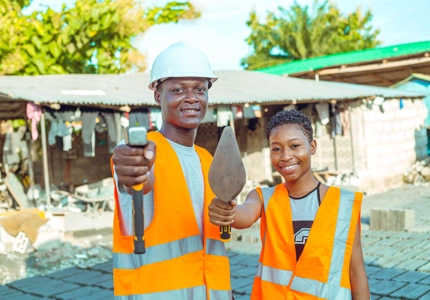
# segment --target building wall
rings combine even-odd
[[[427,135],[424,123],[426,116],[426,110],[422,100],[403,100],[404,107],[400,109],[400,100],[386,100],[382,105],[383,113],[378,106],[373,105],[370,109],[363,105],[355,107],[352,111],[354,134],[353,143],[357,145],[356,149],[358,153],[357,172],[360,179],[360,189],[370,194],[382,192],[399,186],[403,184],[402,177],[403,172],[408,168],[417,160],[424,159],[427,155]]]

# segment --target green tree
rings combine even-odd
[[[336,4],[326,1],[321,4],[315,0],[312,6],[301,6],[296,2],[288,9],[279,7],[277,12],[268,12],[264,23],[260,22],[255,11],[251,12],[247,25],[253,30],[246,41],[253,50],[252,54],[242,60],[241,64],[247,69],[254,69],[263,68],[296,60],[343,52],[372,48],[380,44],[377,38],[380,31],[374,29],[370,23],[373,16],[370,10],[363,14],[359,7],[352,13],[345,15],[340,12]]]
[[[136,0],[77,0],[73,7],[67,7],[63,5],[60,12],[56,12],[49,8],[43,11],[35,11],[30,15],[24,15],[21,10],[30,4],[31,0],[0,0],[0,75],[30,75],[75,73],[110,74],[122,73],[131,69],[138,71],[142,71],[146,68],[145,57],[133,47],[132,42],[149,28],[154,25],[198,18],[201,14],[188,2],[170,2],[162,7],[151,7],[144,10],[142,1]]]

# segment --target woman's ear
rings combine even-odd
[[[316,153],[317,147],[317,143],[315,139],[313,140],[312,140],[310,144],[311,150],[311,155],[314,155]]]

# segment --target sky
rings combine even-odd
[[[240,60],[250,54],[252,50],[245,41],[251,31],[246,25],[251,10],[255,8],[262,21],[267,11],[276,11],[278,6],[289,7],[293,4],[294,0],[190,0],[203,15],[196,21],[185,21],[175,24],[156,25],[152,27],[136,40],[135,47],[147,57],[148,66],[151,66],[157,55],[171,44],[180,41],[187,41],[193,46],[203,51],[211,63],[213,70],[241,70]],[[337,0],[336,2],[341,12],[348,13],[354,11],[358,5],[364,10],[371,9],[374,16],[371,24],[382,31],[378,37],[382,42],[382,46],[386,46],[421,41],[430,40],[430,19],[428,15],[430,11],[430,0]],[[74,0],[34,0],[28,10],[40,9],[41,5],[49,5],[52,9],[57,10],[61,7],[61,3],[73,4]],[[162,5],[169,1],[163,0],[146,0],[147,5]],[[314,0],[296,0],[301,4],[312,4]]]

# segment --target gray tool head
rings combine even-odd
[[[147,142],[147,131],[145,127],[141,126],[137,127],[127,127],[125,130],[125,142],[128,146],[137,147],[142,147],[146,146]]]
[[[227,126],[224,129],[215,152],[213,160],[210,167],[208,178],[212,190],[219,199],[225,202],[228,202],[237,197],[244,187],[246,180],[246,173],[234,133],[231,127]]]

